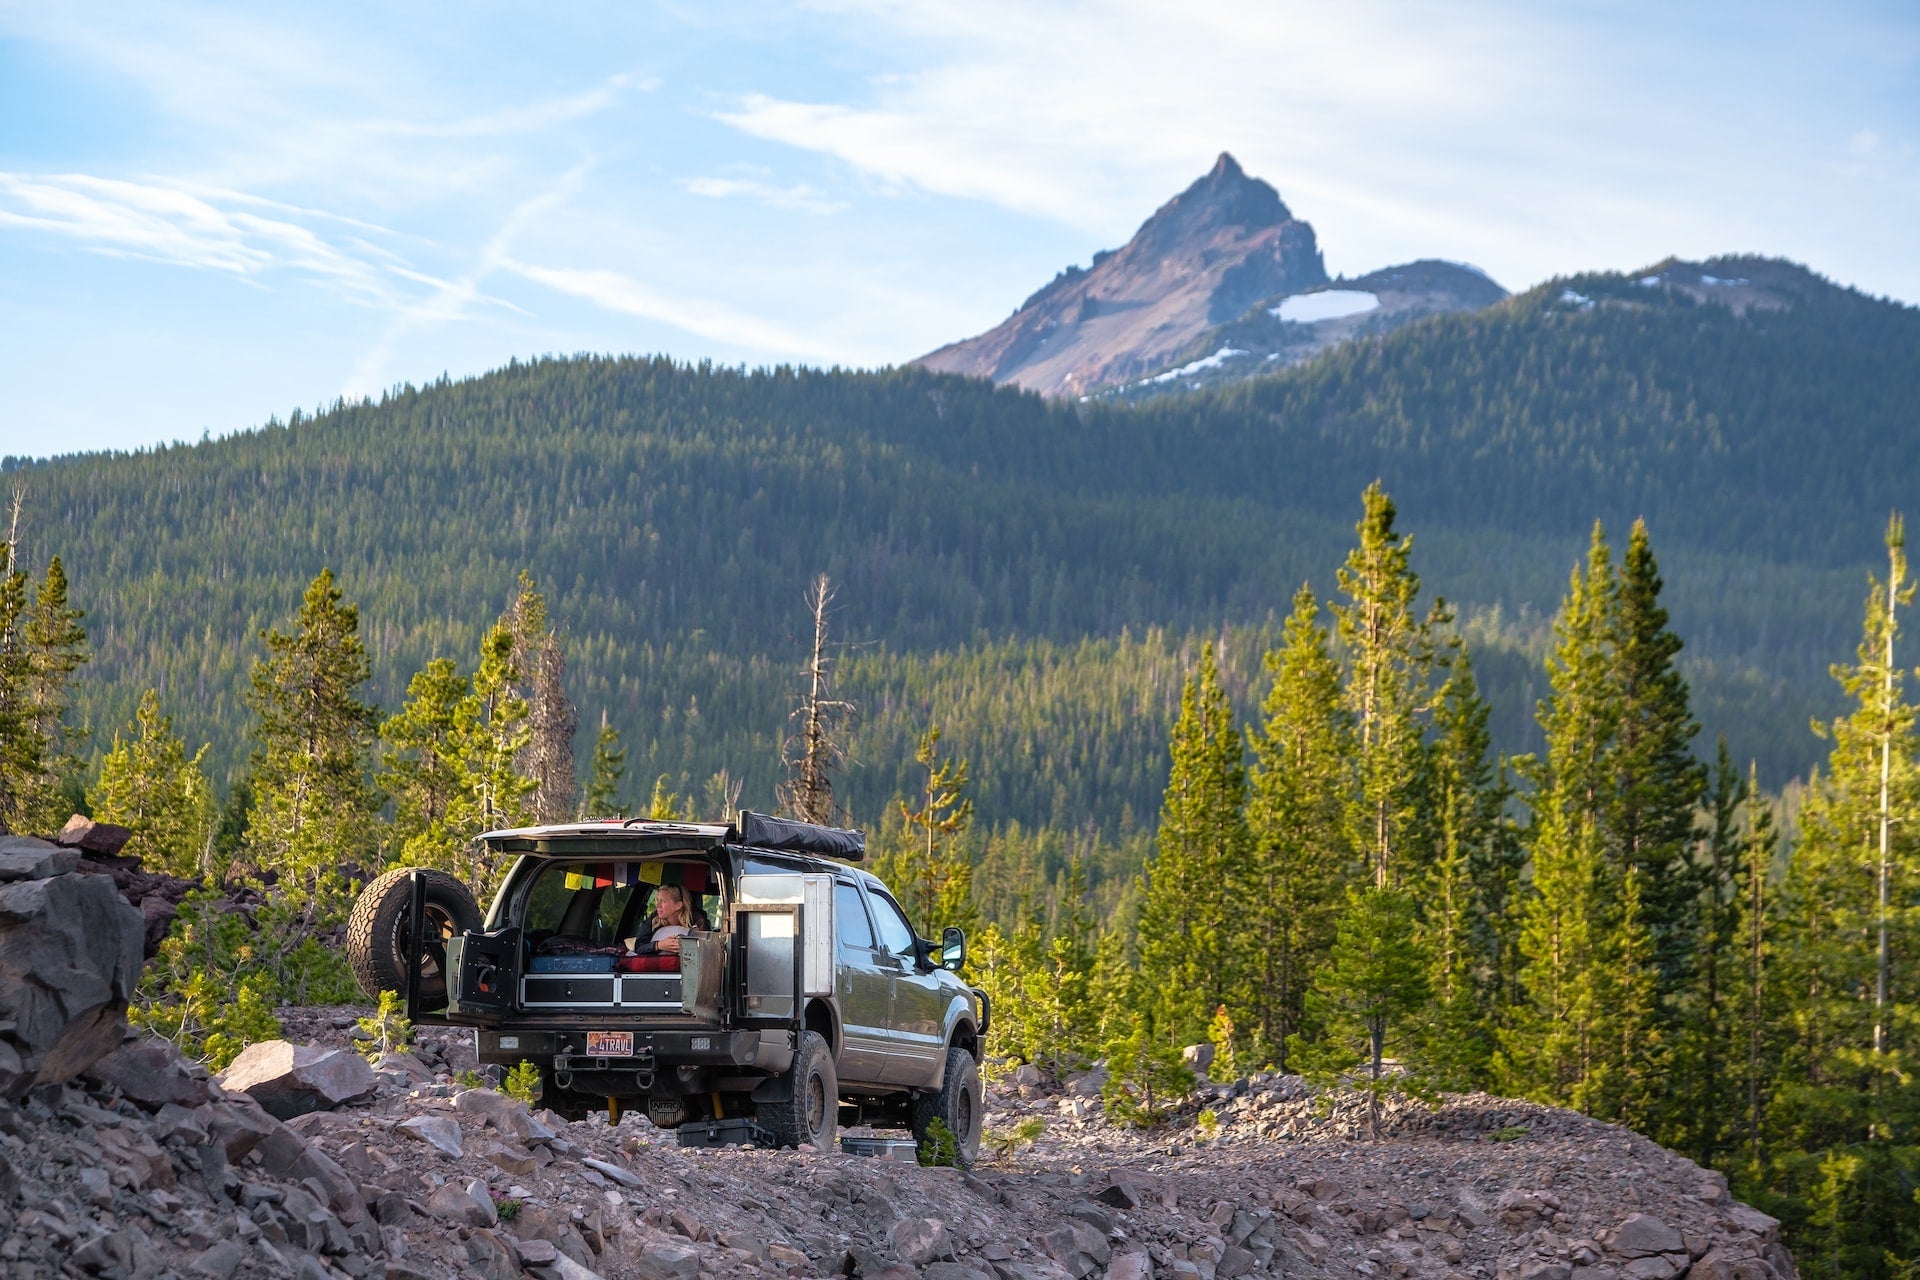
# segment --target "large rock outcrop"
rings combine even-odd
[[[35,839],[0,837],[0,1096],[18,1096],[34,1085],[68,1081],[119,1047],[127,1032],[126,1009],[142,970],[144,925],[140,912],[125,902],[109,879],[77,873],[75,853]]]

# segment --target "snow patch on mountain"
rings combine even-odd
[[[1377,294],[1356,290],[1326,290],[1287,297],[1268,313],[1283,321],[1306,324],[1358,315],[1377,309],[1380,304]]]
[[[1248,354],[1243,350],[1224,346],[1213,354],[1196,360],[1177,368],[1144,380],[1136,385],[1148,385],[1168,382],[1198,373],[1204,370],[1221,366],[1227,359]]]

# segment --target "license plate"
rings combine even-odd
[[[632,1032],[588,1031],[586,1057],[633,1057],[634,1036]]]

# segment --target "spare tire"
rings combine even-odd
[[[425,880],[425,945],[418,986],[421,1009],[441,1009],[447,1003],[446,940],[482,928],[482,916],[473,896],[464,884],[444,871],[396,867],[371,881],[357,898],[348,923],[347,948],[349,962],[359,986],[369,999],[377,999],[382,990],[404,995],[407,989],[407,965],[411,950],[409,927],[414,875]]]

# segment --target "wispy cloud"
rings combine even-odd
[[[501,268],[547,287],[590,302],[609,311],[662,323],[695,335],[732,346],[758,350],[790,358],[830,361],[840,356],[837,349],[722,303],[664,293],[620,272],[604,269],[551,267],[508,260]]]
[[[478,303],[491,303],[520,313],[521,309],[483,294],[480,286],[486,279],[511,261],[509,256],[513,240],[526,224],[553,208],[575,192],[590,166],[578,165],[546,190],[518,204],[484,245],[471,268],[449,281],[432,281],[431,293],[400,309],[374,343],[359,357],[341,393],[348,396],[368,395],[387,384],[388,363],[396,346],[405,338],[425,329],[461,319]]]
[[[304,274],[361,301],[387,306],[394,302],[398,259],[361,238],[330,240],[303,223],[248,211],[246,198],[218,199],[209,191],[199,194],[173,186],[74,174],[41,175],[0,172],[0,226],[67,239],[89,251],[223,273],[253,281],[279,270]],[[355,223],[367,232],[383,232],[373,224]]]
[[[775,209],[819,215],[828,215],[844,211],[850,207],[846,202],[830,198],[804,182],[784,188],[753,178],[699,177],[682,180],[682,185],[690,193],[697,196],[720,199],[744,197]]]

